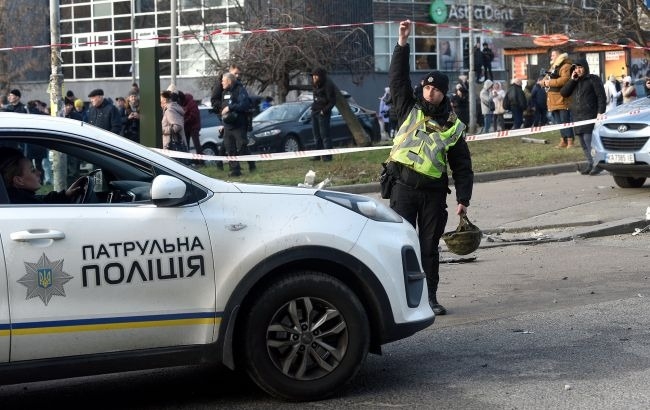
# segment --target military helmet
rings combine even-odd
[[[480,229],[469,221],[466,214],[465,214],[460,217],[459,225],[456,230],[444,233],[442,238],[451,252],[458,255],[466,255],[471,253],[478,249],[481,241],[482,233]]]

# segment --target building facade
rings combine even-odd
[[[331,73],[340,88],[347,90],[360,104],[374,109],[388,82],[388,70],[392,53],[397,40],[399,20],[409,19],[416,23],[411,38],[411,68],[414,81],[429,70],[438,69],[448,74],[453,82],[459,75],[470,71],[470,54],[475,44],[487,43],[495,55],[492,65],[494,79],[507,81],[514,76],[535,77],[547,64],[547,50],[541,48],[513,47],[503,32],[523,32],[522,9],[482,0],[474,0],[471,27],[469,9],[465,0],[357,0],[353,2],[338,0],[318,2],[299,0],[176,0],[176,13],[171,12],[171,0],[60,0],[61,43],[67,45],[61,51],[64,86],[83,98],[92,89],[100,87],[111,97],[127,94],[131,84],[147,73],[140,73],[137,55],[140,47],[158,46],[160,61],[161,88],[165,88],[171,80],[173,57],[177,88],[192,93],[197,99],[210,96],[209,78],[214,61],[227,61],[229,50],[240,36],[218,34],[241,31],[245,18],[250,18],[244,7],[263,13],[266,22],[273,23],[280,6],[298,8],[297,15],[326,26],[344,23],[361,23],[372,43],[359,48],[359,53],[367,53],[374,58],[374,66],[360,80],[345,73]],[[614,58],[614,49],[599,49],[589,53],[590,61],[605,68],[605,58]],[[35,93],[47,94],[47,78],[29,85]],[[176,47],[172,53],[172,36],[175,31]],[[628,59],[624,68],[632,65]]]

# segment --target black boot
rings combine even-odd
[[[436,296],[435,297],[435,294],[429,296],[429,303],[430,307],[436,316],[441,316],[446,314],[447,312],[446,308],[438,303]]]

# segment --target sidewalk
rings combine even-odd
[[[500,244],[571,240],[577,237],[591,237],[632,233],[647,226],[650,222],[645,220],[646,209],[650,204],[650,191],[647,185],[638,189],[623,189],[616,186],[611,176],[605,172],[596,176],[585,176],[577,173],[577,163],[563,164],[476,174],[472,203],[468,210],[469,219],[483,230],[484,236],[482,246],[496,246]],[[379,183],[334,188],[338,190],[379,198]],[[446,231],[454,230],[459,220],[450,213]],[[452,194],[447,197],[449,210],[456,209],[452,183]]]

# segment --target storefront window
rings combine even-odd
[[[437,30],[435,26],[417,24],[409,38],[412,53],[410,65],[415,70],[427,71],[439,67],[437,49]],[[379,72],[388,72],[390,60],[394,48],[397,43],[399,27],[399,23],[377,24],[374,29],[375,51],[375,70]]]

